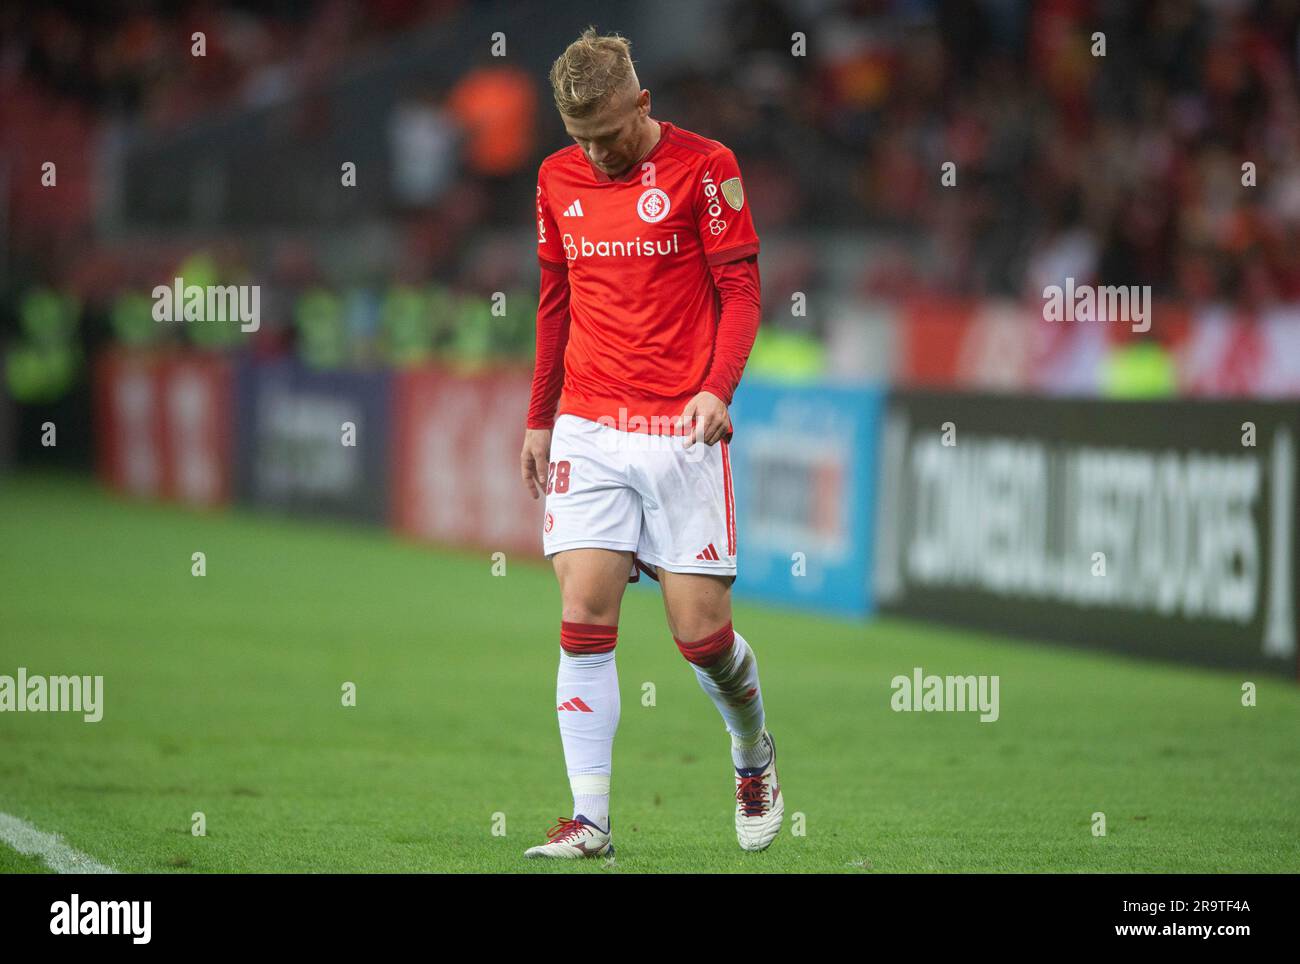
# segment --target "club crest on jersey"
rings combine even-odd
[[[670,200],[664,191],[658,188],[648,188],[640,197],[637,202],[637,213],[642,220],[648,223],[657,223],[667,216],[670,209]]]
[[[744,203],[743,187],[739,176],[724,180],[720,185],[721,193],[728,204],[735,210],[739,211]]]

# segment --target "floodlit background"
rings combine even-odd
[[[529,195],[541,157],[567,144],[545,84],[549,62],[587,20],[629,36],[656,115],[723,141],[740,157],[764,243],[765,334],[751,371],[790,367],[795,344],[807,370],[882,380],[1072,393],[1294,395],[1300,391],[1295,303],[1300,296],[1300,120],[1296,76],[1298,6],[1290,2],[1027,3],[973,2],[572,3],[557,17],[529,4],[431,2],[201,3],[183,9],[148,3],[10,5],[3,16],[2,290],[10,388],[21,403],[48,403],[84,391],[86,366],[102,344],[181,345],[303,356],[319,367],[399,365],[430,356],[530,358],[528,312],[511,308],[504,322],[488,321],[476,305],[495,291],[535,294]],[[1032,332],[1043,286],[1066,278],[1148,286],[1164,305],[1147,379],[1121,375],[1134,339],[1084,330]],[[262,284],[264,324],[257,337],[151,323],[140,297],[183,270],[197,282]],[[48,327],[79,357],[66,365],[24,363]],[[790,293],[807,293],[807,316],[791,317]],[[356,164],[356,187],[341,188],[341,164]],[[41,182],[44,162],[56,164],[57,188]],[[1094,31],[1105,32],[1105,57],[1092,56]],[[206,37],[206,56],[191,56],[195,31]],[[792,56],[794,34],[805,35],[806,55]],[[1243,163],[1253,165],[1254,187],[1242,187]],[[951,162],[956,184],[941,183],[941,165]],[[490,56],[498,32],[507,55]]]
[[[505,869],[553,814],[506,779],[521,771],[563,810],[566,791],[549,703],[559,596],[540,557],[539,511],[517,480],[538,297],[532,198],[539,161],[569,143],[549,97],[548,65],[588,23],[627,35],[654,116],[727,144],[738,157],[762,246],[763,322],[734,411],[740,562],[738,622],[763,660],[774,729],[791,746],[790,808],[809,811],[809,836],[773,847],[771,869],[1006,870],[1298,870],[1300,696],[1295,692],[1300,342],[1300,3],[1295,0],[966,0],[804,0],[522,3],[397,0],[9,3],[0,17],[0,671],[105,673],[109,704],[102,725],[1,714],[0,806],[122,869]],[[640,869],[755,869],[726,849],[728,798],[705,737],[718,724],[669,648],[658,602],[644,587],[629,594],[620,653],[626,687],[660,680],[653,725],[625,720],[614,817],[654,834],[698,833],[702,855],[665,859],[643,838]],[[1001,721],[891,711],[892,678],[930,672],[1002,676]],[[258,286],[261,324],[155,321],[153,290],[185,284]],[[1050,287],[1133,286],[1135,302],[1111,320],[1056,321],[1045,308]],[[360,680],[359,724],[336,706],[339,682]],[[41,860],[0,847],[0,870],[41,869]],[[226,836],[192,837],[194,811],[211,812]],[[505,839],[484,830],[496,810],[518,821]],[[430,831],[431,805],[450,822]]]

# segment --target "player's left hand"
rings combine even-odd
[[[684,428],[690,430],[684,447],[689,448],[697,441],[703,441],[711,447],[732,430],[726,404],[718,397],[707,391],[701,391],[687,403],[682,414]]]

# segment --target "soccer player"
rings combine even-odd
[[[543,550],[553,563],[563,598],[556,710],[574,802],[572,818],[563,817],[526,856],[573,858],[613,855],[609,811],[612,746],[621,710],[614,655],[621,601],[627,584],[644,572],[660,582],[671,635],[726,723],[735,771],[735,828],[741,848],[763,851],[780,831],[784,809],[753,649],[732,627],[731,596],[737,549],[728,445],[733,431],[727,410],[755,337],[760,316],[759,247],[736,158],[723,144],[651,117],[650,92],[640,88],[626,39],[589,28],[556,59],[551,71],[554,100],[573,145],[547,156],[539,170],[536,205],[541,284],[532,393],[521,460],[523,481],[535,499],[544,493]]]

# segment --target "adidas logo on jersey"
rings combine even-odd
[[[714,545],[711,543],[695,557],[697,560],[714,561],[720,561],[720,557]]]
[[[556,708],[559,711],[571,711],[588,713],[592,713],[595,711],[578,697],[574,697],[567,700]]]
[[[563,213],[562,217],[583,217],[584,213],[579,199],[574,201]]]

